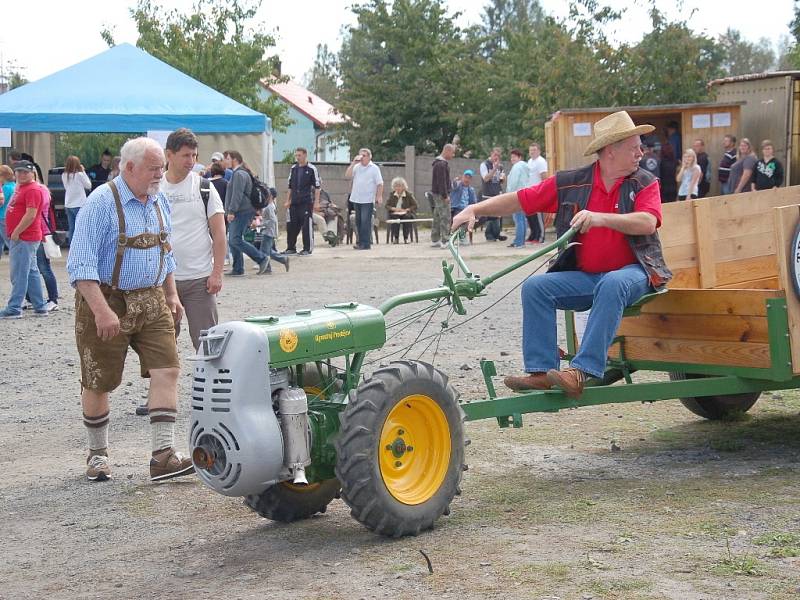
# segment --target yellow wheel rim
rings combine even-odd
[[[316,385],[308,385],[303,387],[303,389],[306,393],[309,398],[315,398],[326,399],[327,394],[324,394],[322,389]]]
[[[387,489],[396,500],[408,505],[416,505],[426,502],[438,491],[446,476],[450,460],[451,448],[450,429],[445,413],[431,397],[423,395],[410,395],[399,401],[387,416],[380,434],[380,472]]]

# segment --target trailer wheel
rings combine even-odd
[[[276,521],[288,523],[307,518],[317,513],[324,513],[328,505],[334,498],[338,497],[341,487],[337,479],[331,479],[303,486],[293,484],[289,482],[281,482],[270,487],[260,494],[245,496],[244,504],[263,517]]]
[[[342,413],[340,435],[336,442],[337,459],[336,474],[342,484],[342,497],[350,507],[352,516],[369,529],[385,536],[417,535],[420,531],[433,528],[435,521],[443,514],[449,514],[449,504],[460,491],[459,487],[464,467],[464,413],[457,401],[457,396],[446,375],[431,365],[417,361],[398,361],[376,371],[358,387],[355,401],[351,402]]]
[[[701,417],[712,420],[719,420],[727,418],[737,413],[745,413],[753,406],[760,396],[760,391],[747,393],[681,398],[681,403],[693,413]],[[707,375],[676,372],[672,372],[668,374],[672,381],[703,378]]]

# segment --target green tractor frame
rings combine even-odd
[[[627,309],[609,355],[604,377],[590,381],[578,400],[557,389],[500,395],[494,384],[495,364],[487,359],[479,364],[487,389],[486,399],[461,403],[446,374],[422,361],[396,360],[363,376],[367,353],[384,347],[388,327],[404,327],[444,305],[457,316],[466,314],[465,302],[485,294],[492,282],[570,244],[574,231],[484,278],[472,272],[450,239],[453,262],[442,261],[443,284],[436,288],[394,296],[376,308],[356,303],[330,304],[319,310],[302,310],[293,315],[256,317],[219,325],[203,335],[195,366],[190,440],[195,467],[202,481],[222,494],[243,497],[249,507],[265,518],[289,523],[323,511],[338,496],[350,506],[352,516],[369,529],[386,536],[415,535],[434,526],[459,492],[465,464],[464,420],[496,419],[500,427],[520,427],[525,414],[604,404],[680,399],[689,410],[704,418],[718,419],[749,410],[763,391],[800,387],[800,304],[796,290],[800,212],[796,187],[665,205],[662,241],[667,261],[676,275],[668,291],[646,295]],[[567,361],[580,345],[573,313],[566,312]],[[668,372],[668,381],[634,382],[631,375],[638,371]],[[423,306],[387,326],[385,315],[409,303]],[[415,342],[441,339],[419,335]]]

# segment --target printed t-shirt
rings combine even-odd
[[[46,199],[49,206],[49,192],[45,187],[36,182],[16,186],[13,197],[13,201],[6,212],[6,229],[9,237],[21,221],[28,208],[37,208],[37,214],[30,226],[20,234],[20,241],[37,242],[43,240],[41,215]]]
[[[165,174],[161,181],[160,190],[168,200],[170,206],[172,222],[171,243],[176,263],[176,267],[174,276],[176,281],[183,281],[203,278],[211,274],[213,266],[212,240],[208,229],[208,219],[214,215],[224,213],[223,205],[214,185],[209,185],[209,199],[206,211],[200,193],[200,183],[202,179],[198,173],[190,172],[184,180],[176,184],[168,183]]]
[[[590,273],[601,273],[617,270],[627,265],[638,263],[625,234],[606,227],[593,227],[584,234],[578,234],[574,240],[582,244],[576,247],[577,263],[579,270]],[[555,213],[558,206],[556,177],[552,176],[537,185],[517,191],[517,197],[523,210],[527,215],[540,212]],[[624,178],[617,179],[610,190],[606,190],[599,169],[599,163],[595,163],[592,190],[585,210],[600,213],[618,213],[618,204],[619,190]],[[655,181],[639,192],[634,201],[634,211],[651,213],[657,218],[657,226],[661,225],[661,205],[658,181]]]

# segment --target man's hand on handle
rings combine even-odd
[[[453,217],[452,222],[451,231],[455,231],[465,224],[467,225],[467,231],[472,233],[476,220],[474,213],[473,205],[470,205]]]

